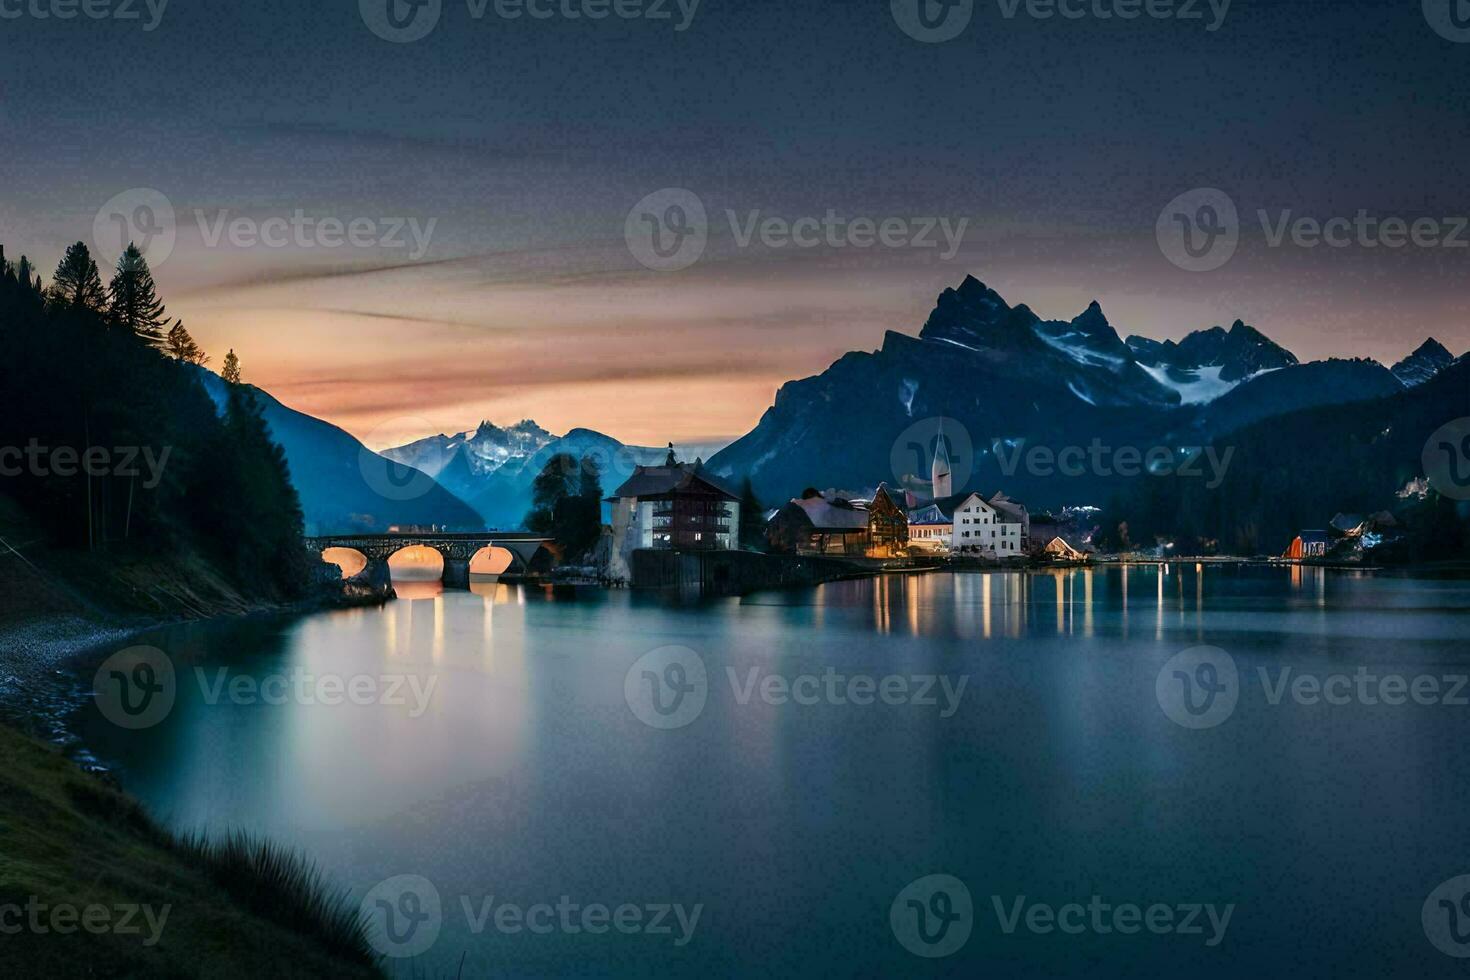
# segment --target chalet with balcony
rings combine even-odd
[[[640,466],[607,500],[611,507],[612,548],[609,563],[609,576],[615,579],[629,580],[632,551],[639,549],[690,551],[735,549],[739,540],[739,498],[705,470],[700,459],[689,465],[678,461],[671,449],[663,466]]]

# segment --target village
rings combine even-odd
[[[973,491],[953,493],[948,459],[941,453],[934,459],[927,497],[880,482],[871,492],[855,493],[810,487],[781,506],[751,515],[742,513],[741,496],[708,471],[701,460],[680,463],[672,447],[663,465],[641,466],[605,501],[611,508],[605,578],[637,584],[634,553],[740,551],[743,542],[769,555],[853,560],[940,559],[957,564],[1021,564],[1089,561],[1090,533],[1070,510],[1061,516],[1031,515],[1025,504],[999,491],[989,496]],[[741,528],[754,520],[760,534]]]
[[[708,470],[701,460],[680,463],[672,446],[663,465],[641,466],[605,500],[611,512],[599,558],[600,578],[615,584],[651,584],[674,554],[760,552],[771,558],[825,559],[859,565],[874,570],[905,566],[965,568],[1051,566],[1107,561],[1166,561],[1194,555],[1175,554],[1172,543],[1162,542],[1146,550],[1102,554],[1095,545],[1097,507],[1077,506],[1033,515],[1024,503],[999,490],[989,495],[976,491],[953,492],[951,471],[943,451],[935,455],[925,493],[880,482],[871,490],[855,492],[809,487],[780,506],[745,514],[740,494]],[[1323,530],[1303,529],[1278,553],[1238,559],[1332,564],[1359,564],[1402,536],[1393,515],[1386,511],[1369,515],[1338,513]],[[724,566],[718,575],[742,575]],[[643,574],[635,572],[641,551]]]

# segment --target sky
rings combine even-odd
[[[0,242],[49,274],[68,243],[84,239],[110,265],[122,235],[143,238],[165,301],[215,359],[234,348],[247,378],[291,406],[337,423],[378,449],[437,432],[532,418],[555,432],[586,425],[635,444],[720,442],[752,429],[784,381],[816,374],[846,351],[876,349],[887,329],[917,334],[940,291],[971,274],[1045,317],[1071,319],[1096,298],[1119,333],[1168,338],[1242,318],[1305,359],[1367,355],[1391,364],[1432,334],[1457,354],[1469,349],[1470,32],[1448,17],[1452,0],[1322,4],[1308,0],[1016,0],[786,0],[322,0],[318,1],[100,0],[67,19],[68,0],[0,0]],[[1301,218],[1334,229],[1327,244]]]

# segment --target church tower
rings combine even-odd
[[[931,471],[931,487],[933,499],[942,499],[952,495],[951,466],[947,449],[947,441],[943,433],[941,421],[940,429],[936,442]]]

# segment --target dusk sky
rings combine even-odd
[[[1099,17],[1129,0],[1072,0],[1081,18],[1036,17],[1004,0],[979,0],[956,38],[928,44],[903,31],[888,0],[749,2],[658,3],[669,18],[568,18],[585,0],[541,0],[542,19],[444,0],[436,27],[420,40],[394,44],[368,27],[393,0],[172,0],[158,19],[143,0],[128,3],[140,20],[38,17],[54,0],[0,0],[0,238],[12,258],[25,251],[48,278],[68,242],[93,240],[98,211],[125,191],[156,190],[174,212],[172,253],[149,249],[163,297],[215,360],[233,346],[250,381],[380,448],[439,431],[532,418],[556,432],[582,425],[640,444],[733,438],[753,427],[782,382],[816,373],[847,350],[875,349],[887,329],[916,334],[940,290],[972,274],[1045,317],[1072,318],[1096,298],[1118,331],[1168,338],[1242,318],[1304,358],[1370,356],[1391,364],[1432,334],[1458,355],[1469,349],[1470,49],[1438,15],[1452,0],[1337,3],[1237,0],[1224,13],[1199,0],[1199,19]],[[1171,263],[1155,232],[1166,203],[1196,188],[1220,188],[1240,211],[1238,251],[1218,269],[1193,273]],[[699,260],[677,272],[646,268],[629,248],[624,225],[636,203],[666,187],[691,190],[707,210],[708,244]],[[965,233],[954,254],[936,229],[935,246],[741,243],[738,218],[902,220],[911,233],[936,218]],[[1434,220],[1417,243],[1272,244],[1267,218]],[[300,212],[308,231],[278,247],[232,233],[220,219],[277,228]],[[359,244],[336,245],[321,219],[360,224]]]

